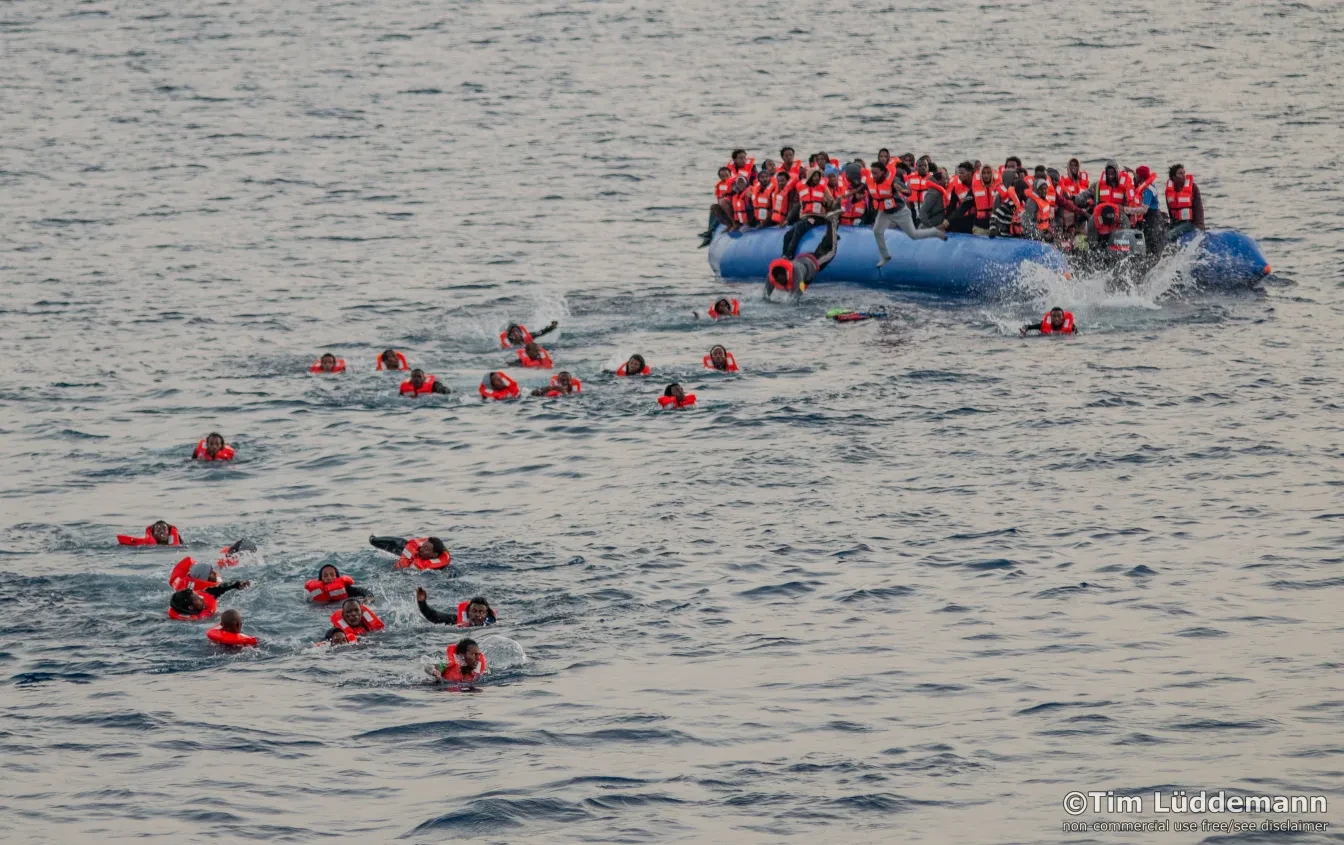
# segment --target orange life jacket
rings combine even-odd
[[[910,200],[911,204],[917,207],[922,201],[924,194],[932,180],[927,177],[920,176],[917,172],[907,175],[905,183],[910,192]]]
[[[776,182],[776,189],[771,199],[771,208],[770,221],[778,226],[785,223],[788,215],[790,194],[797,186],[796,176],[781,189]]]
[[[737,372],[739,369],[731,352],[726,352],[726,367],[721,371],[726,372]],[[714,370],[718,371],[718,368],[714,366],[710,355],[705,355],[702,360],[706,369]]]
[[[339,610],[330,617],[331,624],[341,630],[349,642],[355,643],[360,635],[382,630],[386,625],[365,605],[361,604],[362,624],[357,626],[351,626],[344,619],[343,612]]]
[[[994,205],[994,201],[997,190],[993,185],[987,189],[982,180],[977,178],[973,181],[971,190],[973,194],[976,211],[976,222],[987,223],[991,217]]]
[[[558,376],[552,376],[551,381],[551,389],[544,395],[549,398],[553,398],[568,395],[559,387]],[[579,379],[571,377],[572,393],[582,393],[582,383]]]
[[[201,439],[198,444],[193,454],[193,460],[212,461],[223,461],[232,460],[235,455],[234,449],[226,444],[212,457],[206,450],[206,439]]]
[[[901,201],[894,191],[893,185],[896,174],[894,169],[888,171],[886,178],[880,182],[873,181],[870,185],[870,189],[879,210],[890,213],[900,208]]]
[[[202,610],[196,614],[190,616],[181,614],[171,607],[168,609],[167,614],[169,618],[177,621],[198,621],[209,618],[217,612],[217,600],[212,594],[201,592],[196,593],[201,597],[204,602],[204,606]]]
[[[465,628],[474,627],[470,622],[467,612],[471,602],[469,601],[462,601],[457,607],[457,627]],[[498,621],[493,609],[489,609],[487,617],[486,625],[493,624]],[[484,660],[484,654],[481,659]]]
[[[343,602],[348,596],[347,588],[354,585],[354,578],[348,575],[341,575],[329,583],[324,583],[317,577],[306,582],[305,587],[310,601],[317,603]]]
[[[730,176],[717,182],[715,186],[715,195],[717,201],[730,193],[735,179],[731,174]]]
[[[1104,204],[1100,204],[1094,209],[1092,217],[1093,224],[1099,235],[1107,236],[1120,228],[1120,221],[1122,218],[1121,209],[1113,203],[1108,203]],[[1108,207],[1114,209],[1116,216],[1116,223],[1108,226],[1102,220],[1102,213],[1103,209]]]
[[[516,398],[519,396],[520,390],[518,384],[502,372],[498,374],[506,381],[506,387],[499,390],[495,390],[487,386],[488,376],[487,381],[483,381],[479,387],[480,395],[484,398],[499,401]]]
[[[628,361],[624,363],[616,370],[615,375],[619,377],[624,377],[632,374],[627,372]],[[643,369],[632,375],[647,376],[651,374],[651,366],[646,363]]]
[[[418,390],[409,380],[402,383],[400,387],[400,392],[402,395],[409,394],[415,395],[428,394],[432,393],[436,380],[435,375],[426,375]]]
[[[215,626],[207,631],[206,637],[214,643],[225,646],[241,647],[258,646],[258,640],[254,637],[239,633],[227,632],[220,626]]]
[[[971,188],[961,182],[959,177],[953,177],[949,184],[949,190],[957,199],[958,204],[964,200],[967,194],[971,193]]]
[[[1126,185],[1123,179],[1118,180],[1117,186],[1112,187],[1103,179],[1097,183],[1097,189],[1098,205],[1105,204],[1112,204],[1120,208],[1134,205],[1132,198],[1132,191]]]
[[[1078,196],[1088,190],[1090,186],[1089,178],[1089,174],[1085,171],[1080,170],[1078,179],[1075,180],[1066,174],[1060,177],[1059,184],[1061,189],[1065,195],[1071,198]]]
[[[730,171],[731,176],[734,180],[740,176],[751,178],[753,172],[755,168],[755,158],[748,158],[746,163],[742,168],[738,168],[734,163],[730,161],[725,165]]]
[[[469,672],[464,673],[463,668],[460,664],[456,652],[456,644],[448,646],[446,650],[447,658],[447,666],[441,674],[442,680],[449,682],[469,682],[478,678],[488,671],[485,653],[480,653],[478,665]]]
[[[1036,224],[1038,230],[1043,231],[1048,230],[1055,215],[1056,193],[1047,180],[1047,185],[1044,197],[1037,195],[1032,188],[1028,188],[1026,192],[1028,198],[1033,200],[1037,207]]]
[[[323,371],[321,361],[315,362],[310,368],[310,372],[315,373],[326,373],[331,374],[342,373],[345,371],[346,363],[344,359],[337,358],[334,369],[330,371]]]
[[[1014,208],[1010,228],[1010,234],[1015,235],[1022,235],[1022,216],[1024,208],[1024,204],[1018,196],[1015,190],[1006,186],[1001,186],[1000,198],[1012,204]]]
[[[842,200],[840,221],[843,225],[852,226],[860,222],[867,212],[868,204],[868,195],[865,193],[856,198],[848,195]]]
[[[824,216],[825,212],[824,202],[826,191],[825,183],[821,183],[811,188],[805,184],[798,187],[798,192],[801,216]]]
[[[436,558],[427,560],[416,556],[421,545],[427,542],[428,538],[415,538],[407,541],[401,558],[396,562],[395,567],[399,569],[413,566],[419,570],[441,569],[450,565],[451,557],[450,553],[447,549]]]
[[[951,189],[942,186],[932,179],[928,179],[926,185],[926,193],[933,190],[942,196],[945,210],[947,209],[951,195]]]
[[[394,352],[398,362],[397,370],[407,370],[411,369],[404,354],[398,351]],[[377,356],[377,364],[376,369],[380,371],[386,369],[384,363],[382,355]]]
[[[1074,315],[1070,312],[1065,311],[1063,323],[1060,329],[1056,330],[1052,326],[1049,312],[1046,313],[1041,323],[1040,330],[1042,334],[1051,334],[1057,332],[1063,334],[1073,333],[1076,331],[1074,319]]]
[[[1187,173],[1182,186],[1179,190],[1175,188],[1173,181],[1169,179],[1165,192],[1169,215],[1170,219],[1174,222],[1193,221],[1193,177]]]
[[[710,317],[715,320],[728,317],[740,317],[740,305],[737,299],[730,299],[731,311],[729,315],[721,315],[716,312],[714,305],[711,305],[707,312]]]
[[[152,530],[153,526],[150,526],[145,529],[145,535],[142,537],[136,537],[128,535],[116,535],[119,545],[137,546],[148,545],[158,545],[153,535]],[[180,545],[180,537],[178,531],[175,526],[169,525],[170,539],[166,545]]]
[[[747,191],[740,191],[732,194],[730,200],[733,213],[733,221],[739,225],[743,225],[749,222],[750,216],[748,205],[748,195]]]
[[[776,185],[773,180],[762,190],[759,183],[750,189],[750,195],[754,218],[759,224],[769,223],[771,210],[771,201],[776,189]]]
[[[532,342],[533,337],[526,327],[521,324],[516,324],[516,327],[519,328],[523,336],[523,342],[519,345],[524,346],[528,343]],[[501,348],[506,349],[511,348],[512,345],[508,338],[508,329],[500,333],[500,338]]]
[[[199,592],[209,587],[215,586],[217,582],[196,579],[189,576],[189,570],[196,563],[192,557],[185,557],[176,564],[170,574],[169,583],[174,591],[190,588]]]
[[[536,359],[528,357],[525,349],[516,350],[521,366],[528,368],[539,368],[550,369],[554,366],[548,351],[542,347],[538,347],[540,354],[540,358]]]
[[[679,408],[691,407],[695,404],[696,398],[694,394],[687,393],[679,402],[675,397],[665,395],[658,398],[658,404],[664,408],[674,407]]]
[[[1151,173],[1148,177],[1142,184],[1134,185],[1131,190],[1132,203],[1132,207],[1142,207],[1142,209],[1131,214],[1129,216],[1131,226],[1138,226],[1146,215],[1147,207],[1143,200],[1143,193],[1154,184],[1157,178],[1156,173]]]
[[[791,179],[796,180],[800,175],[802,167],[802,162],[796,158],[788,167],[785,167],[782,160],[779,165],[779,169],[789,173]]]

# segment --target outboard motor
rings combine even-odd
[[[1111,233],[1108,248],[1112,258],[1131,257],[1143,257],[1147,255],[1146,241],[1142,232],[1134,229],[1121,229]]]

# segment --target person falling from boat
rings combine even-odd
[[[840,213],[837,209],[826,217],[827,231],[815,251],[794,257],[786,252],[785,256],[770,262],[763,297],[769,301],[776,289],[784,292],[791,301],[797,301],[806,288],[835,257],[840,239],[837,230]]]
[[[1024,337],[1030,332],[1034,331],[1039,332],[1043,335],[1062,334],[1077,334],[1078,332],[1072,312],[1067,312],[1060,307],[1056,306],[1046,313],[1039,323],[1028,324],[1020,328],[1019,333]]]

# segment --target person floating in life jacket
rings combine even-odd
[[[209,618],[217,612],[217,599],[228,591],[245,589],[251,585],[250,580],[215,584],[198,591],[190,587],[176,590],[171,597],[168,612],[169,618],[180,621],[197,621]]]
[[[400,385],[400,394],[416,396],[428,394],[450,394],[449,388],[436,380],[435,376],[426,374],[420,369],[414,369],[410,374],[409,379]]]
[[[238,609],[230,609],[221,614],[219,625],[206,631],[207,638],[215,644],[227,647],[253,647],[258,645],[258,639],[242,633],[243,616]]]
[[[671,383],[665,389],[664,395],[658,398],[658,404],[664,408],[684,408],[693,406],[696,402],[695,394],[687,394],[679,383]]]
[[[835,211],[827,216],[827,232],[813,253],[806,253],[792,258],[787,255],[771,262],[768,268],[763,298],[769,300],[776,289],[784,292],[791,300],[796,302],[808,286],[835,256],[840,238],[837,231],[839,212]]]
[[[500,336],[501,348],[505,349],[517,347],[524,347],[535,339],[546,335],[556,330],[558,326],[558,321],[553,320],[548,326],[534,333],[530,332],[525,325],[511,322]]]
[[[228,461],[233,459],[235,455],[234,449],[226,444],[222,435],[216,432],[212,432],[204,439],[199,441],[192,456],[194,460],[205,461]]]
[[[441,663],[433,670],[432,675],[442,681],[452,683],[468,683],[477,679],[487,672],[486,660],[477,643],[468,637],[446,648],[447,660]]]
[[[412,567],[422,570],[447,568],[450,564],[451,556],[442,540],[436,537],[410,538],[370,536],[369,541],[374,547],[400,556],[395,565],[397,569]]]
[[[723,345],[715,345],[703,359],[704,366],[708,369],[724,372],[738,372],[739,370],[733,355]]]
[[[518,363],[525,368],[551,369],[554,365],[549,352],[534,341],[528,343],[521,349],[517,350]]]
[[[304,588],[310,601],[319,604],[342,602],[348,598],[366,598],[371,604],[374,598],[367,590],[355,586],[353,577],[341,574],[333,564],[325,564],[319,568],[318,577],[305,582]]]
[[[520,387],[516,382],[504,373],[499,371],[491,371],[479,386],[479,391],[483,400],[503,401],[516,398],[520,395]]]
[[[331,353],[324,353],[319,360],[310,367],[310,372],[317,373],[337,374],[345,372],[345,363],[344,359],[339,359]]]
[[[737,299],[722,298],[715,301],[713,305],[708,309],[707,313],[710,318],[716,320],[723,318],[741,317],[740,304]]]
[[[385,624],[366,606],[357,599],[351,598],[343,602],[341,609],[332,615],[330,619],[332,627],[324,634],[324,640],[335,643],[344,642],[355,643],[360,637],[385,628]]]
[[[389,348],[378,356],[377,361],[376,369],[380,371],[386,370],[393,371],[403,371],[411,369],[406,357],[403,353]]]
[[[532,391],[532,396],[542,396],[550,398],[555,398],[582,393],[582,384],[580,380],[574,377],[566,370],[552,376],[550,386],[537,388]]]
[[[1020,335],[1025,336],[1028,332],[1037,331],[1044,335],[1061,334],[1077,334],[1078,332],[1072,312],[1065,311],[1060,307],[1054,307],[1044,315],[1039,324],[1027,324],[1019,330]]]
[[[633,354],[628,360],[618,367],[614,374],[618,377],[637,376],[647,376],[651,374],[651,368],[646,362],[645,358],[640,354]]]
[[[427,601],[427,591],[422,587],[418,587],[416,591],[417,605],[423,617],[434,624],[454,625],[461,628],[494,625],[497,621],[497,615],[484,597],[478,596],[459,603],[454,612],[444,613],[432,608]]]
[[[119,545],[137,546],[150,545],[181,545],[178,529],[165,521],[159,520],[146,528],[143,538],[130,535],[116,535]]]

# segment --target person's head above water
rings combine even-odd
[[[212,432],[207,437],[205,443],[205,449],[206,453],[212,456],[224,448],[225,444],[223,436],[216,432]]]
[[[218,582],[219,578],[218,574],[212,565],[206,562],[195,562],[188,570],[188,577],[198,581],[214,582]]]
[[[524,347],[524,352],[527,357],[535,360],[540,359],[542,354],[541,349],[535,341],[529,341]]]
[[[729,299],[725,298],[721,298],[714,303],[714,310],[716,314],[727,316],[732,314],[732,305]]]
[[[425,381],[426,376],[422,369],[413,369],[409,377],[409,381],[413,388],[419,389]]]
[[[170,544],[172,535],[172,528],[166,521],[161,520],[154,522],[150,529],[151,535],[157,544]]]
[[[635,354],[630,356],[625,365],[625,370],[627,374],[633,375],[642,372],[646,366],[646,362],[642,355]]]
[[[685,391],[679,383],[671,383],[665,389],[664,396],[673,398],[680,402],[685,399]]]
[[[227,632],[236,634],[241,633],[243,620],[241,612],[236,609],[230,609],[223,612],[220,618],[220,624],[223,630]]]
[[[464,638],[456,644],[454,652],[458,666],[466,673],[474,673],[479,665],[481,652],[477,643],[472,638]]]
[[[715,345],[709,352],[710,359],[715,368],[722,370],[727,368],[727,351],[725,347],[721,345]]]
[[[323,372],[331,372],[335,370],[337,365],[337,360],[333,353],[324,353],[320,358],[319,364],[320,368]]]
[[[185,616],[193,616],[205,609],[205,600],[192,589],[186,588],[173,593],[170,599],[170,607],[179,614]]]
[[[489,376],[489,380],[491,389],[497,391],[506,390],[509,386],[503,374],[498,371],[492,371]]]
[[[554,376],[555,386],[565,392],[570,392],[573,386],[573,379],[571,374],[567,371],[561,371]]]
[[[522,326],[512,323],[507,327],[506,336],[511,345],[523,345],[528,339]],[[728,168],[721,168],[726,171]],[[725,173],[725,176],[729,174]]]
[[[466,611],[467,620],[471,626],[480,626],[485,624],[493,612],[488,602],[484,597],[478,596],[471,599],[468,604]]]
[[[324,564],[319,570],[318,578],[324,584],[328,584],[334,581],[340,577],[339,569],[331,564]]]
[[[380,356],[384,368],[393,370],[400,369],[400,363],[396,350],[388,348]]]
[[[420,558],[426,560],[432,560],[440,556],[445,553],[446,547],[440,538],[434,537],[429,537],[419,545],[416,555]]]
[[[1057,306],[1052,308],[1049,314],[1049,319],[1052,327],[1057,330],[1061,328],[1064,324],[1064,310]]]
[[[343,602],[341,611],[342,617],[346,624],[353,627],[362,627],[364,623],[361,604],[358,599],[349,598]]]

